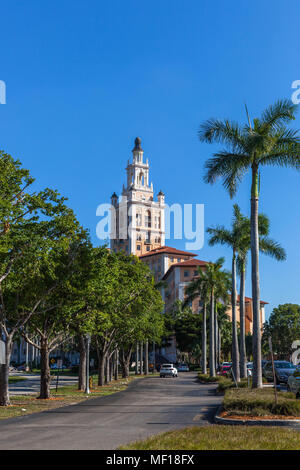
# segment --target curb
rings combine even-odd
[[[222,411],[222,404],[218,409],[215,415],[214,420],[216,424],[228,425],[232,425],[263,426],[277,426],[295,428],[300,430],[300,419],[294,420],[284,420],[280,419],[276,420],[277,419],[271,420],[247,420],[249,419],[242,420],[223,418],[218,414]]]

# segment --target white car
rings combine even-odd
[[[178,373],[177,369],[172,365],[174,364],[162,364],[160,371],[160,377],[178,377]]]
[[[180,364],[179,366],[178,364],[178,368],[177,370],[181,372],[187,372],[189,371],[189,367],[185,364]]]
[[[287,390],[292,392],[295,393],[297,398],[300,398],[300,369],[297,369],[293,374],[289,376],[287,384]]]

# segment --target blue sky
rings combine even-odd
[[[131,153],[134,138],[139,135],[151,166],[151,177],[156,191],[164,190],[167,203],[205,203],[205,225],[230,224],[233,202],[238,202],[245,214],[249,214],[249,177],[245,178],[235,199],[231,201],[221,185],[209,186],[203,183],[203,165],[215,147],[201,144],[196,137],[199,124],[209,117],[226,117],[244,122],[245,118],[244,103],[248,105],[251,116],[258,115],[263,108],[279,98],[292,96],[291,83],[300,78],[299,37],[300,1],[259,0],[216,1],[202,0],[154,0],[150,2],[133,0],[96,1],[56,0],[50,2],[10,0],[1,6],[1,54],[0,79],[7,83],[7,105],[0,105],[0,147],[21,160],[37,180],[36,186],[57,188],[68,200],[82,224],[89,229],[94,243],[98,243],[95,232],[97,222],[96,211],[98,204],[109,201],[112,191],[120,192],[125,178],[124,168]],[[290,302],[299,303],[299,269],[300,261],[299,238],[299,191],[300,173],[287,169],[265,168],[262,175],[260,209],[271,218],[271,235],[285,247],[288,257],[285,264],[261,257],[261,298],[270,302],[267,312],[280,303]],[[230,268],[230,251],[221,247],[210,248],[206,242],[199,254],[199,259],[214,260],[221,255],[226,256],[226,266]],[[168,245],[184,248],[184,241],[167,240]],[[300,113],[293,126],[300,128]],[[247,295],[252,295],[248,278]]]

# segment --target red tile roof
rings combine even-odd
[[[195,257],[198,255],[188,252],[176,249],[176,248],[166,246],[162,246],[162,247],[157,248],[150,251],[144,254],[139,256],[139,258],[142,258],[155,255],[158,254],[163,253],[186,256]]]
[[[245,296],[245,302],[247,303],[252,302],[252,298],[248,297]],[[260,303],[263,304],[267,304],[269,303],[261,300],[260,299]],[[237,294],[237,302],[239,302],[240,298],[239,294],[238,296]]]
[[[168,270],[164,275],[162,279],[164,279],[170,274],[171,270],[175,267],[185,268],[186,267],[193,267],[195,268],[199,266],[205,267],[205,266],[210,263],[208,262],[197,259],[190,259],[192,260],[187,260],[177,263],[172,264]]]

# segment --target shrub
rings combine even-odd
[[[206,374],[198,373],[198,380],[203,383],[217,383],[221,380],[224,378],[221,376],[215,376],[213,377],[208,374]]]
[[[223,409],[228,412],[241,412],[258,416],[271,414],[274,415],[295,416],[300,417],[300,402],[291,394],[283,392],[278,392],[278,403],[275,404],[274,394],[273,390],[267,389],[248,389],[246,390],[234,389],[226,391],[223,403]]]

